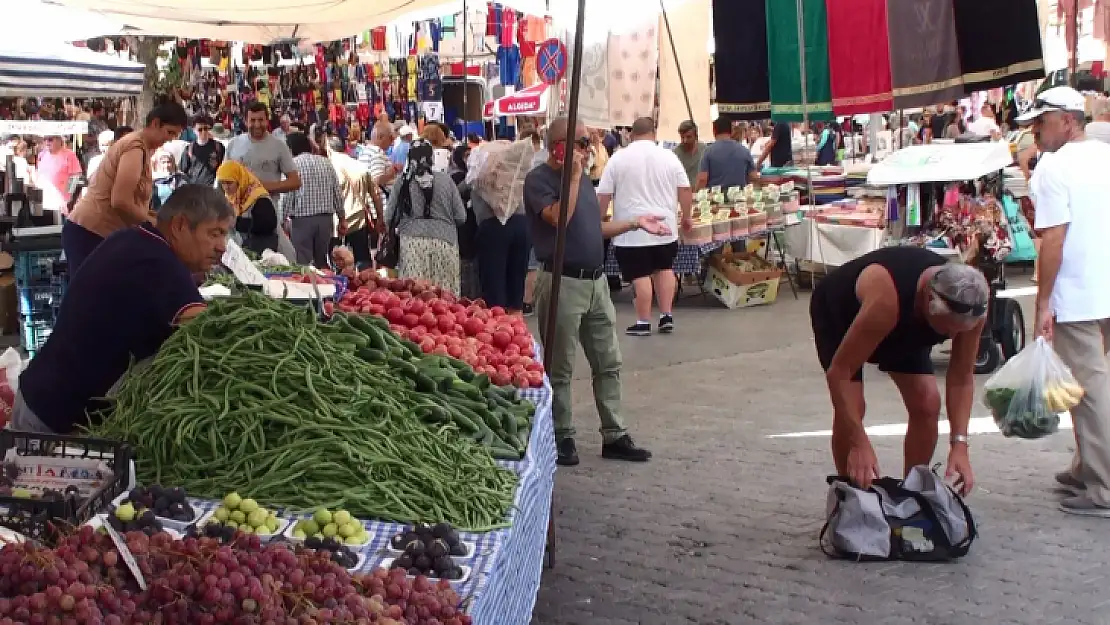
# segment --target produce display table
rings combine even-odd
[[[556,455],[551,407],[552,391],[546,376],[543,389],[522,389],[522,396],[537,404],[528,448],[523,460],[518,462],[498,461],[500,465],[518,472],[520,480],[509,515],[510,527],[481,534],[460,532],[462,540],[476,544],[475,555],[467,559],[459,558],[459,563],[471,567],[472,573],[466,581],[454,585],[460,596],[469,597],[468,610],[477,625],[527,625],[530,621],[540,582],[554,480]],[[390,537],[404,529],[406,525],[369,520],[366,525],[372,537],[370,544],[358,549],[368,555],[359,572],[370,572],[393,554],[387,550]],[[192,503],[201,515],[219,506],[216,501],[192,499]]]

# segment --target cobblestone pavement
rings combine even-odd
[[[973,436],[972,457],[979,487],[969,500],[982,532],[969,557],[954,564],[848,563],[828,560],[817,548],[817,536],[824,518],[825,475],[831,471],[828,434],[770,439],[775,434],[826,430],[832,421],[825,386],[811,346],[806,295],[794,302],[787,290],[774,306],[731,312],[707,302],[683,302],[677,310],[678,331],[672,336],[620,337],[625,360],[624,413],[636,440],[655,452],[655,460],[640,467],[602,461],[585,360],[580,361],[575,389],[575,411],[582,465],[559,471],[555,496],[556,566],[546,572],[535,610],[535,625],[728,625],[753,623],[939,625],[1031,623],[1110,624],[1110,559],[1097,536],[1110,536],[1110,520],[1078,518],[1058,512],[1051,474],[1067,465],[1074,442],[1069,430],[1040,441],[1008,440],[996,432]],[[905,423],[901,403],[891,382],[873,369],[867,371],[868,425]],[[901,435],[872,436],[884,475],[901,472]],[[633,321],[627,298],[617,294],[620,328]],[[937,350],[938,373],[942,373],[947,356]],[[989,417],[978,404],[972,417]],[[946,445],[940,446],[935,461],[943,461]]]

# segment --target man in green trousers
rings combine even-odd
[[[555,324],[554,343],[542,345],[550,355],[549,375],[554,392],[553,409],[559,466],[571,466],[579,464],[571,410],[571,383],[577,348],[581,344],[591,367],[595,402],[601,420],[602,458],[642,462],[650,459],[652,453],[637,446],[627,432],[620,414],[621,389],[620,374],[622,363],[617,339],[615,314],[604,269],[604,240],[637,229],[658,235],[669,234],[669,229],[659,217],[645,215],[634,221],[604,222],[595,189],[588,180],[582,183],[582,173],[588,152],[589,140],[585,126],[580,124],[570,137],[567,118],[558,118],[550,124],[546,136],[549,159],[535,168],[525,177],[524,196],[533,246],[541,267],[535,283],[535,308],[538,314],[541,333],[545,336],[549,324]],[[549,318],[548,308],[552,294],[552,271],[557,226],[562,208],[560,204],[561,178],[564,166],[572,166],[572,180],[567,209],[566,244],[557,317]]]

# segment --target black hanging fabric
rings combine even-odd
[[[713,0],[713,29],[716,47],[715,54],[716,99],[719,113],[725,117],[736,120],[760,120],[769,119],[771,114],[766,12],[766,0]]]
[[[953,10],[965,91],[969,93],[1001,87],[1045,77],[1037,0],[953,0]]]

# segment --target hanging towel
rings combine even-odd
[[[959,55],[965,89],[967,93],[1043,78],[1045,73],[1041,42],[1037,0],[954,0],[953,5],[956,34],[959,42]]]
[[[805,45],[805,78],[808,115],[810,120],[832,120],[832,98],[829,68],[827,13],[825,0],[803,0],[803,16],[799,16],[795,3],[787,2],[767,2],[767,33],[774,33],[774,38],[768,37],[768,62],[770,82],[771,117],[777,121],[803,121],[802,75],[799,48],[799,18],[804,25]]]
[[[894,109],[890,62],[890,46],[888,34],[887,6],[885,0],[826,0],[828,20],[828,40],[830,75],[833,111],[838,116],[890,111]]]
[[[615,66],[610,72],[609,39],[607,34],[598,39],[594,38],[583,42],[582,65],[579,96],[579,119],[589,127],[611,128],[616,122],[610,123],[610,95],[612,78],[619,66]],[[572,58],[573,39],[568,47],[568,56]]]
[[[602,127],[631,126],[639,117],[653,117],[655,102],[656,76],[658,65],[658,20],[652,19],[645,24],[631,31],[618,35],[610,35],[608,45],[608,62],[610,80],[609,99],[609,125]],[[584,61],[583,70],[587,67]]]
[[[952,4],[952,0],[888,0],[888,26],[891,45],[891,65],[895,109],[922,107],[960,99],[964,94]]]
[[[919,184],[914,183],[908,186],[907,191],[906,225],[909,226],[921,226],[921,190]]]
[[[716,98],[719,113],[733,119],[761,120],[770,118],[770,89],[768,77],[768,45],[766,13],[767,0],[713,0],[712,8],[713,32],[715,43],[715,64]],[[681,39],[680,34],[676,33],[676,45]]]

